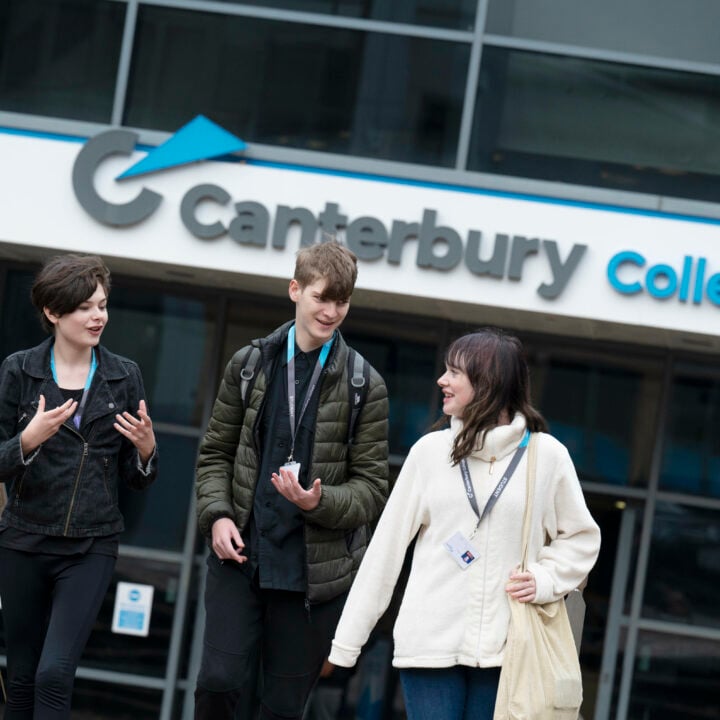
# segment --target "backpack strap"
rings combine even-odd
[[[258,347],[252,346],[246,355],[240,370],[240,376],[241,380],[240,385],[241,396],[243,407],[246,407],[248,399],[256,378],[256,371],[261,357],[261,353]]]
[[[369,387],[370,366],[363,356],[352,348],[348,348],[348,396],[350,408],[348,423],[347,445],[353,444],[354,440],[355,427],[366,398]]]

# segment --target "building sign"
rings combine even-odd
[[[463,305],[463,317],[533,328],[537,317],[543,327],[596,337],[603,327],[626,327],[623,337],[636,338],[635,328],[716,336],[720,290],[720,222],[458,187],[251,161],[242,155],[243,141],[203,118],[194,120],[157,148],[137,148],[137,134],[121,129],[105,130],[87,141],[0,131],[0,199],[0,244],[34,246],[51,251],[91,252],[125,260],[125,269],[135,264],[146,274],[154,268],[195,273],[215,285],[258,287],[257,279],[288,280],[297,250],[329,233],[338,235],[359,257],[358,287],[372,306],[455,317],[455,306]]]

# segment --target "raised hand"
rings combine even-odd
[[[43,443],[58,432],[59,428],[74,414],[77,408],[77,401],[70,399],[59,406],[50,410],[45,411],[45,396],[40,394],[36,413],[21,434],[21,444],[23,455],[27,456]]]
[[[156,443],[151,419],[147,412],[146,402],[140,399],[136,417],[127,411],[116,415],[116,421],[113,427],[128,439],[137,449],[139,453],[141,461],[145,464],[150,458],[155,448]]]

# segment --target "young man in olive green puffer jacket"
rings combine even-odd
[[[355,423],[349,422],[358,398],[350,384],[349,350],[338,329],[346,316],[357,273],[356,258],[344,245],[331,241],[300,249],[288,294],[295,305],[295,319],[237,352],[228,364],[199,453],[196,481],[199,527],[210,543],[205,601],[206,620],[202,662],[197,682],[195,715],[197,719],[256,718],[291,720],[302,717],[305,703],[321,669],[347,593],[369,539],[369,527],[378,518],[388,494],[387,391],[381,375],[363,361],[366,394]]]

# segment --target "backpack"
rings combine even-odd
[[[355,429],[359,415],[365,402],[369,385],[370,366],[363,356],[352,348],[348,348],[347,374],[348,382],[348,399],[350,406],[350,412],[348,418],[347,444],[351,445],[354,440]],[[261,355],[260,349],[253,345],[242,362],[240,373],[240,389],[243,406],[245,406],[254,384]]]

